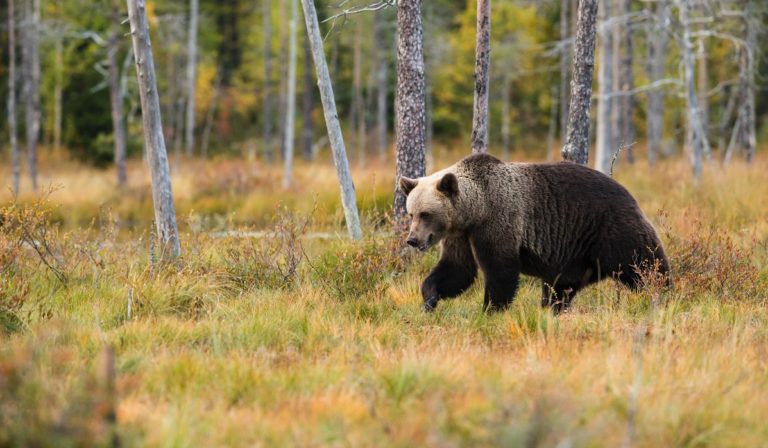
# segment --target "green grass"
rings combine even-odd
[[[735,166],[728,172],[708,171],[704,183],[693,187],[682,163],[669,162],[651,174],[643,167],[618,173],[662,233],[672,264],[676,286],[667,292],[653,287],[635,294],[608,281],[580,293],[571,312],[557,317],[539,307],[539,282],[524,277],[517,299],[508,311],[489,315],[481,312],[482,281],[458,299],[442,302],[431,315],[420,311],[419,283],[436,261],[436,252],[412,255],[388,232],[382,216],[392,178],[358,181],[358,193],[366,198],[367,239],[356,243],[344,239],[330,167],[297,174],[306,182],[301,190],[280,194],[266,186],[266,192],[226,186],[236,200],[217,199],[210,186],[188,186],[182,172],[179,193],[194,210],[199,220],[221,219],[220,225],[198,226],[186,219],[182,224],[183,258],[173,262],[154,261],[144,217],[132,226],[124,224],[135,202],[130,196],[105,220],[89,204],[109,201],[88,189],[81,202],[65,189],[41,203],[28,196],[7,217],[0,238],[0,445],[110,446],[115,437],[125,446],[417,446],[617,446],[633,427],[635,446],[761,446],[768,438],[768,398],[768,251],[768,186],[764,159],[753,168]],[[20,225],[49,244],[48,267],[28,245],[17,246]],[[212,237],[206,228],[268,229],[265,238]],[[115,386],[110,388],[104,364],[106,346],[115,352]],[[226,177],[233,164],[209,166],[209,178]],[[316,231],[342,235],[328,239],[299,237]],[[71,206],[92,218],[62,218]],[[67,185],[77,184],[82,172],[63,178]],[[107,184],[109,174],[89,174]],[[115,400],[116,424],[108,417]],[[275,209],[277,194],[285,207]]]

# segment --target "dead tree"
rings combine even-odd
[[[22,52],[24,79],[25,121],[27,156],[27,167],[33,190],[37,191],[37,155],[39,139],[41,118],[40,91],[40,80],[41,76],[39,52],[40,16],[40,0],[27,0],[25,4],[25,13]]]
[[[695,77],[695,58],[690,26],[690,0],[676,0],[678,8],[679,18],[683,33],[682,37],[681,48],[683,62],[685,94],[687,109],[687,125],[690,142],[691,160],[694,177],[698,179],[701,175],[702,169],[702,156],[709,153],[709,141],[705,130],[697,93]]]
[[[473,116],[471,145],[473,153],[486,153],[488,149],[489,94],[490,56],[491,49],[490,44],[491,22],[490,14],[491,0],[477,0],[476,44],[475,67],[475,82]]]
[[[395,108],[396,154],[396,182],[394,204],[394,217],[399,226],[406,214],[406,195],[400,190],[399,180],[402,176],[413,178],[424,176],[425,172],[426,121],[425,100],[425,70],[423,52],[423,40],[421,10],[422,0],[399,0],[397,6],[397,83]]]
[[[570,55],[568,50],[571,46],[566,44],[569,38],[568,13],[569,0],[561,0],[560,11],[560,22],[559,26],[560,38],[560,92],[559,96],[560,110],[560,138],[563,144],[567,131],[569,100],[569,92],[568,88],[569,74],[569,57]],[[551,149],[547,148],[548,160]],[[571,13],[575,14],[575,10]],[[507,101],[506,96],[504,101]]]
[[[648,29],[648,61],[647,70],[650,83],[654,83],[663,80],[665,72],[668,38],[667,30],[670,22],[669,0],[658,0],[654,14],[654,20]],[[664,91],[659,88],[648,90],[647,134],[648,144],[648,160],[650,165],[654,166],[658,155],[661,149],[664,121]]]
[[[145,0],[127,0],[128,9],[139,88],[142,112],[144,140],[149,159],[157,234],[163,249],[162,253],[167,256],[178,257],[181,251],[167,155],[162,126],[154,63],[146,14]]]
[[[64,80],[63,77],[64,64],[63,59],[63,37],[60,29],[55,39],[54,48],[54,95],[53,102],[53,149],[55,153],[59,153],[61,149],[62,117],[63,85]],[[55,2],[57,13],[62,17],[62,11],[61,0]]]
[[[8,124],[11,152],[12,174],[12,186],[14,195],[18,195],[20,190],[20,157],[17,138],[16,107],[16,44],[14,0],[8,0],[7,8],[8,16],[8,50],[9,54],[8,73],[8,85],[7,108]]]
[[[298,18],[297,0],[290,0],[291,15],[289,22],[289,45],[288,68],[286,111],[284,135],[284,168],[283,187],[288,189],[292,184],[292,170],[294,147],[295,115],[296,113],[296,90],[297,40],[297,27],[296,23]]]
[[[599,87],[599,95],[597,103],[596,145],[595,169],[606,174],[610,173],[610,166],[615,149],[612,126],[613,86],[613,41],[612,31],[609,27],[612,16],[611,0],[602,0],[600,14],[601,29],[599,42],[597,83]]]
[[[577,22],[573,54],[573,64],[567,134],[565,144],[562,149],[562,155],[564,159],[581,164],[587,164],[588,160],[590,113],[592,90],[592,78],[593,74],[597,8],[597,0],[581,0],[578,5]]]
[[[341,191],[341,199],[348,231],[351,238],[356,240],[363,238],[357,206],[354,186],[352,179],[340,124],[336,108],[332,84],[323,50],[323,41],[320,32],[314,0],[302,0],[305,22],[312,52],[327,130]]]
[[[198,20],[198,13],[199,9],[198,0],[190,0],[190,15],[188,33],[187,58],[187,100],[186,115],[185,138],[185,147],[187,156],[191,156],[194,152],[195,144],[195,127],[196,105],[195,97],[196,90],[197,42]]]
[[[353,65],[352,98],[350,122],[352,128],[356,131],[357,135],[354,147],[359,162],[362,163],[365,157],[364,153],[365,149],[364,132],[365,111],[363,98],[362,73],[362,35],[363,33],[362,22],[359,17],[356,23],[356,29],[353,47]]]
[[[614,126],[613,131],[615,151],[620,147],[626,147],[627,160],[630,164],[634,163],[634,152],[631,145],[635,138],[635,130],[633,118],[634,108],[634,96],[631,92],[634,88],[633,65],[633,30],[631,21],[629,17],[631,13],[631,0],[618,0],[618,8],[617,16],[624,18],[616,27],[614,42],[614,87],[617,93],[613,107]]]
[[[111,0],[111,24],[112,28],[107,50],[109,86],[110,90],[111,112],[113,127],[114,151],[114,160],[117,176],[117,183],[118,187],[124,187],[127,180],[126,167],[126,139],[125,126],[123,114],[123,99],[122,86],[120,80],[120,69],[117,59],[118,46],[121,36],[121,20],[119,12],[118,0]]]

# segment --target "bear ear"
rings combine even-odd
[[[457,194],[459,190],[458,181],[457,177],[452,173],[446,173],[442,178],[437,185],[437,189],[448,197],[452,197]]]
[[[406,196],[416,187],[418,183],[418,179],[413,179],[403,176],[401,176],[399,181],[400,189],[404,192]]]

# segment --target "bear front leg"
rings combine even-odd
[[[428,311],[434,310],[439,300],[458,296],[471,286],[477,276],[477,265],[472,254],[468,241],[465,237],[458,239],[447,239],[442,243],[441,258],[437,265],[430,273],[421,285],[421,291],[423,299],[423,310]]]
[[[484,311],[497,311],[506,309],[512,302],[517,291],[520,272],[519,262],[516,254],[505,253],[499,249],[498,244],[493,243],[492,239],[479,240],[473,241],[480,266],[483,271],[486,281],[483,307]]]
[[[548,282],[542,281],[542,294],[541,307],[550,307],[556,315],[568,309],[576,293],[581,289],[580,285],[560,285],[556,284],[553,288]]]

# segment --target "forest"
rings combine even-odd
[[[768,362],[768,2],[749,0],[0,0],[0,99],[6,104],[0,167],[0,446],[761,446],[767,442]],[[488,310],[487,271],[461,295],[428,312],[423,283],[441,259],[440,247],[419,252],[408,245],[410,218],[403,181],[448,169],[468,155],[487,153],[505,162],[583,164],[624,185],[660,238],[669,261],[670,285],[645,277],[635,290],[609,279],[585,288],[564,313],[542,306],[542,280],[523,274],[514,301],[504,310]]]

